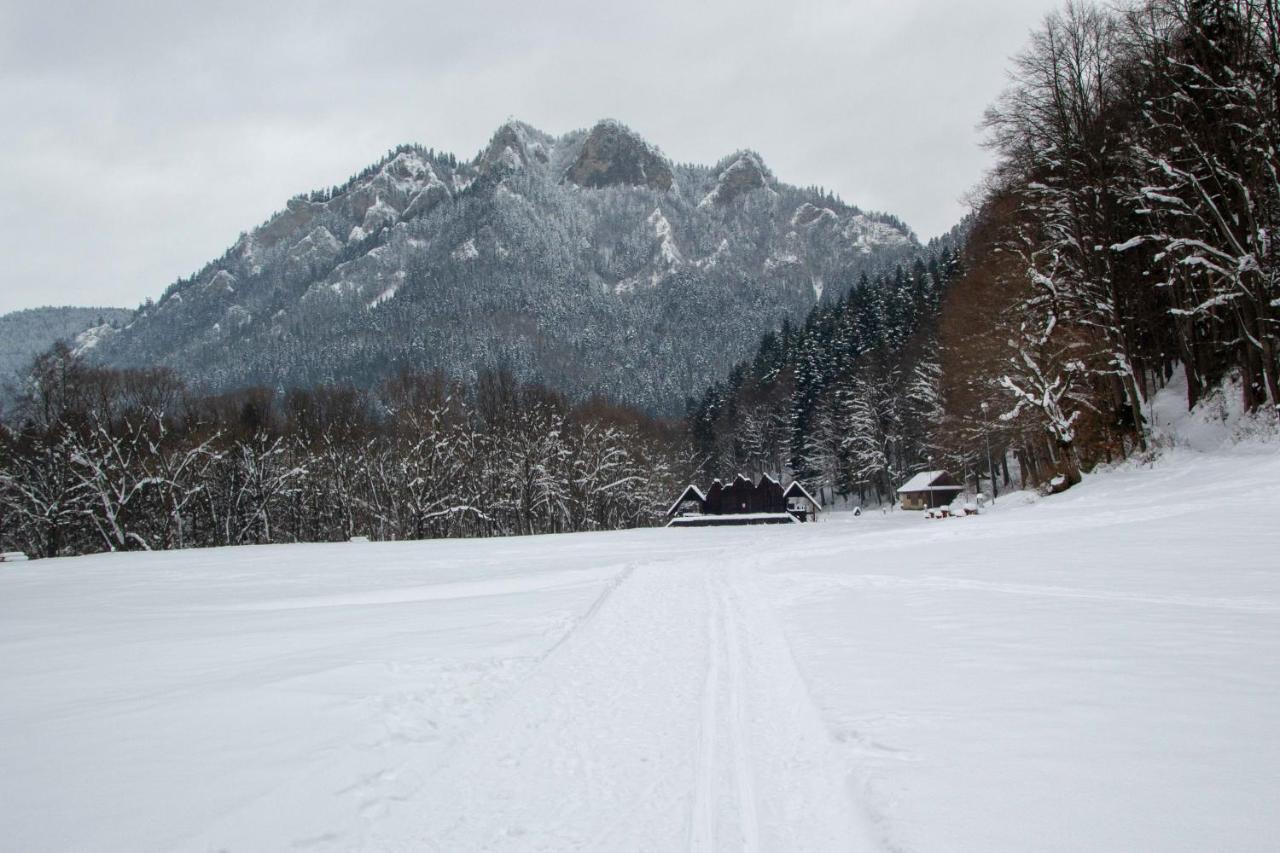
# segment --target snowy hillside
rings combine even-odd
[[[45,307],[12,312],[0,316],[0,386],[16,382],[19,374],[29,368],[31,360],[57,342],[63,342],[76,349],[91,349],[107,336],[114,332],[114,327],[126,324],[134,312],[116,308]]]
[[[753,152],[736,152],[714,167],[675,164],[631,130],[613,120],[556,137],[513,120],[499,128],[483,151],[469,161],[418,146],[402,146],[340,186],[300,196],[190,278],[174,284],[96,355],[119,366],[171,365],[198,384],[222,390],[255,383],[278,388],[322,382],[373,382],[404,369],[439,370],[465,380],[484,367],[500,365],[578,397],[597,392],[650,409],[674,411],[751,350],[760,334],[807,311],[824,291],[841,295],[864,274],[883,270],[921,250],[912,233],[892,216],[866,213],[814,188],[802,189],[779,182]]]
[[[1153,466],[1127,465],[1053,498],[1002,497],[994,513],[932,523],[913,513],[869,514],[783,528],[655,530],[491,540],[263,547],[85,557],[0,566],[0,833],[7,849],[27,851],[256,850],[699,850],[1268,851],[1280,831],[1274,800],[1280,762],[1280,524],[1280,457],[1273,442],[1251,441],[1204,453],[1183,446]]]

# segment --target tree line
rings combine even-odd
[[[383,540],[582,531],[641,526],[657,522],[678,483],[688,479],[679,427],[597,400],[574,405],[543,387],[519,384],[505,371],[484,372],[470,388],[436,375],[402,374],[369,393],[340,385],[278,393],[261,387],[215,396],[194,396],[172,372],[162,369],[112,369],[86,363],[61,346],[37,358],[12,425],[0,427],[0,548],[45,557],[93,552],[268,543],[342,541],[361,534]]]
[[[1147,450],[1151,440],[1146,405],[1177,373],[1186,376],[1188,408],[1228,379],[1236,379],[1246,409],[1279,412],[1277,235],[1280,231],[1280,25],[1276,0],[1148,0],[1121,8],[1072,3],[1047,18],[1015,61],[1010,84],[984,118],[997,163],[975,196],[974,214],[929,253],[889,275],[860,283],[843,299],[815,307],[803,325],[764,336],[755,355],[689,407],[691,437],[715,473],[788,469],[818,494],[893,502],[893,488],[914,471],[945,467],[984,491],[1005,484],[1059,490],[1079,481],[1083,470]]]
[[[985,123],[998,161],[983,189],[969,243],[967,271],[943,304],[940,327],[944,400],[952,422],[971,433],[983,403],[994,416],[999,445],[1010,448],[1032,479],[1068,486],[1093,465],[1147,449],[1151,430],[1143,411],[1152,394],[1180,372],[1186,378],[1188,407],[1231,377],[1238,381],[1246,409],[1277,411],[1280,286],[1276,237],[1280,223],[1280,8],[1275,0],[1147,0],[1119,8],[1073,3],[1047,19],[1015,62],[1012,83],[987,113]]]

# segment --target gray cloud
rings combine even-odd
[[[707,2],[378,3],[268,3],[262,4],[40,3],[6,0],[0,6],[0,280],[0,312],[42,304],[136,304],[212,258],[298,192],[338,183],[397,143],[414,141],[470,157],[508,115],[558,134],[608,116],[626,121],[675,160],[709,163],[740,147],[756,148],[782,181],[827,186],[852,203],[897,214],[926,238],[947,229],[964,212],[960,200],[988,163],[975,125],[1003,84],[1007,60],[1054,1],[994,0],[975,9],[942,0],[859,0],[809,3]]]

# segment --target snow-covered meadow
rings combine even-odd
[[[1280,456],[1273,442],[1212,449],[1172,448],[1153,466],[1127,465],[1053,498],[1008,495],[982,517],[925,522],[919,513],[837,515],[815,525],[636,531],[492,540],[281,546],[83,557],[0,566],[0,849],[19,851],[548,850],[1273,851],[1280,831]]]

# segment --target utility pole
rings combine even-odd
[[[992,460],[988,421],[988,404],[985,400],[980,403],[983,419],[983,430],[988,466],[988,472],[991,482],[992,500],[992,504],[995,504],[997,495],[996,476]]]

